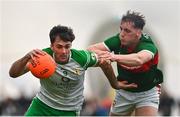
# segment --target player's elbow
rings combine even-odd
[[[142,66],[143,65],[143,61],[138,59],[137,61],[136,59],[136,65],[138,66]]]
[[[13,72],[11,71],[13,70],[9,70],[9,76],[13,78],[17,78],[19,76]]]
[[[17,78],[18,76],[11,73],[9,73],[9,76],[13,78]]]
[[[136,61],[136,65],[138,66],[142,66],[144,63],[143,59],[142,58],[138,56],[135,61]]]
[[[117,86],[115,86],[111,85],[112,88],[116,90],[117,90],[121,89]]]
[[[152,58],[152,54],[150,54],[146,52],[141,52],[137,54],[135,54],[135,57],[134,57],[136,61],[136,64],[139,66],[141,66],[145,63],[151,60]]]

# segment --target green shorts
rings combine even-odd
[[[52,108],[45,104],[37,98],[35,97],[31,103],[31,104],[26,113],[25,112],[25,116],[78,116],[78,113],[75,111],[69,111],[59,110]]]

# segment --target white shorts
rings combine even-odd
[[[133,112],[134,110],[134,109],[145,106],[150,106],[158,109],[159,103],[159,92],[157,88],[158,87],[155,87],[147,91],[141,92],[131,92],[120,89],[121,90],[116,90],[116,94],[114,102],[112,106],[111,107],[111,113],[113,113],[119,115],[127,115]]]

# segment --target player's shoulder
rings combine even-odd
[[[145,33],[143,33],[141,37],[141,41],[144,42],[146,42],[153,43],[152,38],[149,34]]]
[[[148,50],[154,53],[158,52],[157,51],[157,48],[152,39],[151,36],[145,33],[143,33],[140,40],[140,44],[138,46],[138,50],[143,50],[141,49],[146,50]]]
[[[84,50],[71,49],[71,58],[75,60],[77,62],[82,66],[84,66],[85,63],[86,65],[87,57],[88,52]]]
[[[93,55],[91,54],[95,54],[94,53],[87,50],[83,50],[71,49],[71,58],[72,58],[76,60],[78,59],[82,61],[87,61],[87,59],[91,59],[89,58]]]
[[[113,36],[112,36],[104,41],[104,43],[110,51],[113,51],[119,49],[119,45],[121,45],[119,34],[120,33],[117,34]]]
[[[119,40],[119,33],[116,34],[107,38],[106,40]]]
[[[92,62],[96,62],[97,60],[94,54],[96,54],[87,50],[83,50],[71,49],[71,58],[77,62],[83,67],[87,68]]]
[[[113,36],[111,37],[114,38],[119,39],[119,33],[118,33]]]
[[[77,57],[86,57],[86,54],[89,52],[85,50],[83,50],[71,49],[71,53],[72,55],[71,56],[72,58]]]
[[[44,51],[50,55],[53,56],[53,52],[51,48],[49,47],[45,48],[43,48],[42,51]]]

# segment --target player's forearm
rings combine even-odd
[[[31,57],[25,56],[24,57],[20,59],[13,63],[9,71],[9,75],[14,78],[15,78],[27,72],[29,70],[26,69],[26,65],[30,58]]]
[[[104,65],[100,65],[100,66],[102,70],[106,76],[112,87],[112,88],[117,89],[119,89],[120,88],[118,84],[117,80],[112,67],[110,63],[106,61],[107,62],[102,64]]]
[[[112,59],[114,59],[112,60],[117,62],[117,63],[129,66],[140,66],[145,63],[144,62],[142,59],[140,59],[142,58],[137,55],[139,54],[130,54],[126,55],[113,55]]]
[[[98,55],[100,55],[105,52],[108,52],[108,49],[106,48],[102,42],[100,43],[99,43],[92,45],[87,48],[87,50],[94,52]]]
[[[96,51],[100,50],[100,48],[98,48],[97,44],[93,44],[95,45],[90,45],[87,49],[87,50],[95,52]]]

